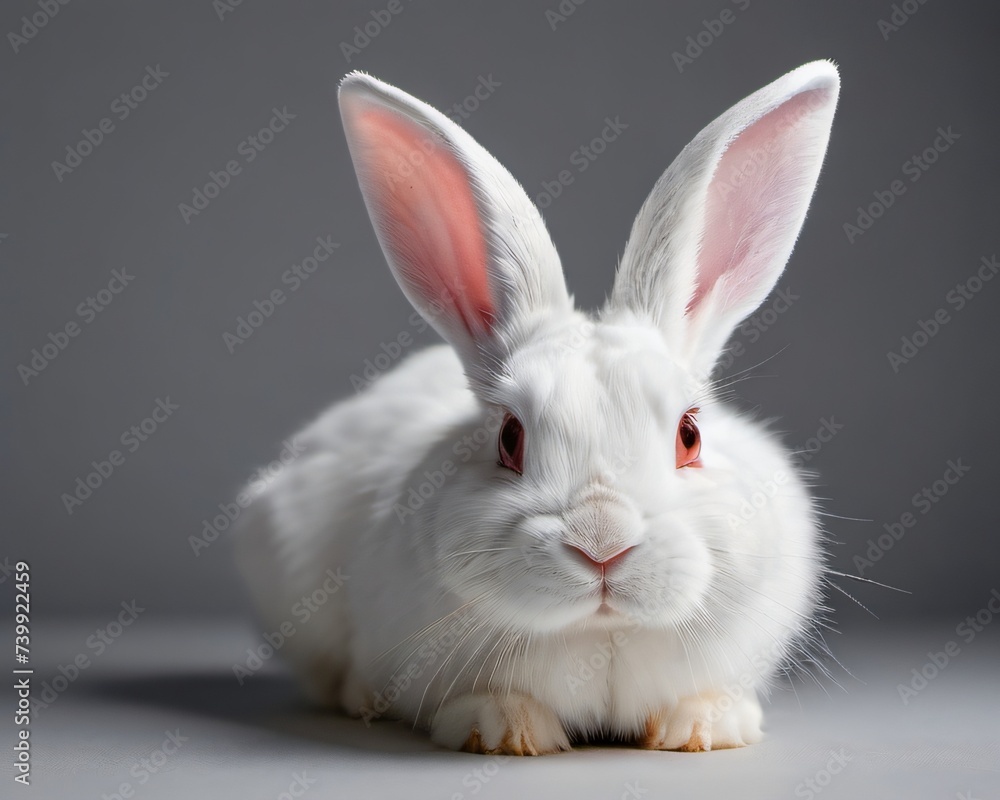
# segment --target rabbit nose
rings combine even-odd
[[[602,574],[614,564],[624,558],[628,552],[634,549],[634,545],[627,546],[610,552],[603,552],[596,554],[581,546],[576,544],[564,543],[567,548],[578,558],[589,565],[598,569]]]
[[[604,486],[593,486],[578,500],[578,504],[564,516],[565,530],[560,540],[580,560],[592,567],[596,567],[602,576],[610,567],[624,558],[627,553],[642,541],[642,517],[633,504],[617,492]]]

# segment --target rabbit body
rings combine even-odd
[[[266,630],[295,623],[281,648],[314,699],[366,719],[403,718],[444,746],[484,753],[535,754],[567,749],[572,741],[612,735],[652,749],[706,750],[750,744],[761,737],[760,694],[810,633],[824,563],[813,503],[785,448],[765,427],[721,403],[710,373],[731,329],[768,295],[791,250],[822,162],[838,86],[833,66],[821,61],[798,69],[744,101],[703,131],[660,180],[635,223],[610,301],[594,316],[574,310],[541,218],[512,178],[459,128],[426,105],[364,75],[350,75],[341,91],[341,108],[365,199],[393,272],[409,299],[449,342],[413,354],[356,395],[335,405],[297,436],[301,453],[255,494],[237,533],[238,556]]]

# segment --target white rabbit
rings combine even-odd
[[[722,405],[710,376],[729,335],[769,295],[791,253],[820,173],[839,90],[838,72],[830,62],[803,65],[743,100],[699,133],[657,182],[634,223],[609,300],[596,316],[575,311],[552,243],[537,209],[511,175],[449,118],[399,90],[357,72],[345,77],[338,95],[347,139],[368,210],[390,268],[411,303],[447,341],[406,359],[362,392],[333,406],[299,436],[303,452],[255,495],[237,534],[239,559],[266,629],[292,631],[282,648],[313,697],[357,716],[403,718],[448,748],[503,754],[546,754],[594,737],[622,738],[644,748],[693,751],[742,746],[761,738],[758,695],[811,632],[824,563],[814,506],[785,449],[763,426]]]

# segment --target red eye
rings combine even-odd
[[[524,430],[519,420],[508,411],[502,423],[498,439],[499,464],[520,474],[523,472],[524,444]]]
[[[700,455],[701,445],[700,433],[696,423],[695,416],[700,409],[694,408],[684,414],[678,426],[676,441],[676,467],[701,467]]]

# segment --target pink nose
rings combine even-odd
[[[616,562],[620,561],[635,546],[629,546],[608,555],[603,554],[596,556],[589,552],[585,549],[577,545],[566,543],[566,547],[570,549],[573,554],[589,565],[594,567],[599,570],[602,574]]]

